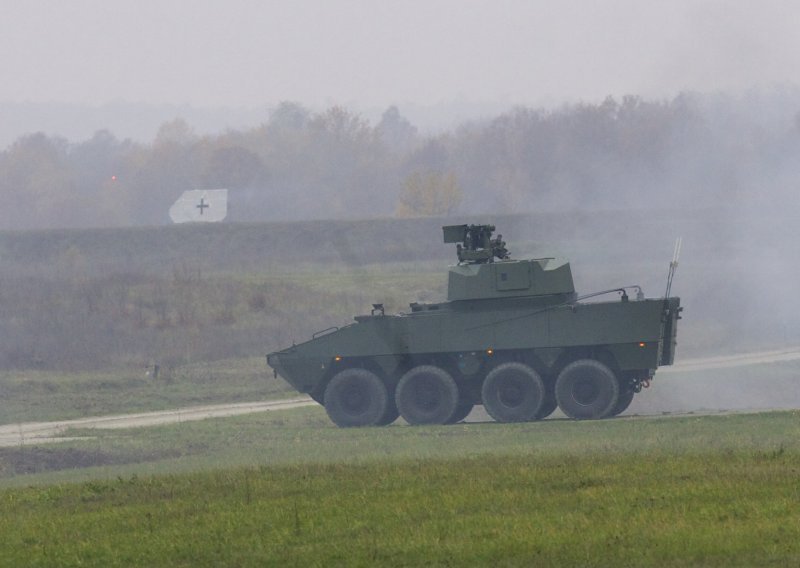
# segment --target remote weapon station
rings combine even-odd
[[[552,258],[512,260],[500,235],[493,239],[494,225],[456,225],[443,227],[445,243],[456,243],[458,263],[449,268],[447,302],[410,304],[410,312],[386,316],[382,304],[374,304],[370,315],[355,316],[355,323],[318,332],[308,341],[267,355],[267,363],[293,386],[323,405],[332,421],[342,427],[387,425],[400,416],[410,424],[449,424],[464,419],[475,405],[482,405],[490,416],[501,423],[544,419],[558,407],[572,419],[597,419],[617,415],[627,409],[635,394],[648,386],[658,366],[673,364],[676,344],[677,322],[680,318],[680,299],[669,295],[679,249],[678,243],[670,268],[665,298],[645,299],[640,286],[626,286],[578,297],[575,291],[569,262]],[[613,301],[586,300],[617,293]]]

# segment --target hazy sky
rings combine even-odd
[[[797,84],[800,73],[800,1],[605,0],[585,1],[461,0],[294,0],[290,1],[86,0],[0,0],[0,101],[104,103],[114,101],[234,106],[253,106],[293,100],[312,105],[382,106],[405,103],[430,104],[455,101],[537,104],[579,99],[596,100],[609,95],[638,94],[650,97],[669,97],[682,90],[713,91]]]

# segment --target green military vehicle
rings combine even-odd
[[[575,291],[569,262],[552,258],[512,260],[500,235],[492,239],[493,225],[456,225],[443,227],[445,243],[457,243],[458,264],[449,268],[447,302],[410,304],[410,312],[387,316],[381,304],[374,304],[370,315],[355,316],[355,323],[318,332],[308,341],[267,355],[267,363],[293,386],[323,405],[332,421],[340,427],[388,425],[401,416],[409,424],[450,424],[464,419],[476,405],[482,405],[495,421],[514,422],[544,419],[558,407],[572,419],[597,419],[617,415],[627,408],[635,395],[648,385],[659,365],[673,364],[680,307],[679,297],[668,297],[677,257],[672,262],[665,298],[645,299],[639,286],[627,286],[578,297]],[[604,295],[615,295],[614,301],[601,301]]]

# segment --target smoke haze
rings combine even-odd
[[[791,2],[645,2],[407,1],[211,2],[11,2],[0,2],[0,168],[0,260],[15,269],[0,276],[6,301],[0,324],[16,342],[4,356],[7,367],[32,365],[41,330],[98,332],[95,317],[112,326],[119,316],[104,314],[93,302],[105,302],[144,329],[160,314],[143,296],[131,312],[129,296],[191,291],[179,297],[187,311],[208,284],[166,258],[154,269],[104,274],[109,265],[91,266],[90,244],[60,249],[45,273],[43,244],[20,245],[28,230],[166,225],[168,207],[184,190],[226,187],[231,193],[231,220],[239,223],[438,215],[418,238],[438,237],[438,223],[526,211],[531,217],[503,230],[515,256],[561,254],[571,259],[580,292],[633,283],[642,284],[649,295],[660,295],[675,237],[684,237],[684,251],[674,289],[686,306],[679,357],[800,343],[797,257],[800,172],[799,4]],[[246,329],[230,341],[239,351],[214,356],[243,355],[249,348]],[[416,199],[422,187],[448,196],[449,201]],[[77,311],[51,318],[69,293]],[[137,262],[122,232],[119,258]],[[68,240],[85,233],[50,233],[41,241]],[[244,256],[228,270],[251,270],[253,257]],[[311,240],[295,252],[312,256],[320,244]],[[103,356],[115,347],[99,344],[86,358]],[[314,231],[301,224],[293,230],[301,241]],[[53,350],[71,347],[56,337],[48,337]],[[168,300],[162,300],[163,324],[170,325]],[[45,306],[36,320],[23,306]],[[111,233],[90,233],[104,243],[115,240]],[[109,284],[119,293],[116,307],[108,296]],[[148,336],[146,349],[158,349],[158,340]],[[24,295],[41,293],[50,303]],[[286,338],[275,331],[275,346]],[[222,326],[228,313],[214,318]]]
[[[800,4],[783,1],[676,1],[667,3],[618,0],[599,3],[571,0],[559,3],[516,0],[462,2],[456,0],[391,2],[387,0],[260,2],[245,0],[191,4],[179,0],[145,3],[123,0],[111,3],[94,0],[67,3],[42,0],[22,3],[6,0],[0,4],[0,40],[5,57],[0,60],[0,102],[64,102],[97,105],[120,101],[235,108],[274,105],[283,100],[297,100],[316,108],[338,104],[359,109],[464,101],[541,106],[630,94],[670,98],[683,91],[743,91],[752,87],[795,83],[800,62],[800,37],[796,32]]]

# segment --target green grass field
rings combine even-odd
[[[0,491],[0,561],[6,565],[276,566],[381,565],[444,565],[718,566],[793,565],[800,561],[800,485],[800,412],[580,422],[557,420],[520,425],[466,424],[447,427],[340,430],[327,424],[321,409],[312,408],[156,428],[109,433],[96,439],[53,446],[54,451],[95,451],[117,456],[151,453],[155,461],[10,477],[4,485],[46,484]]]

